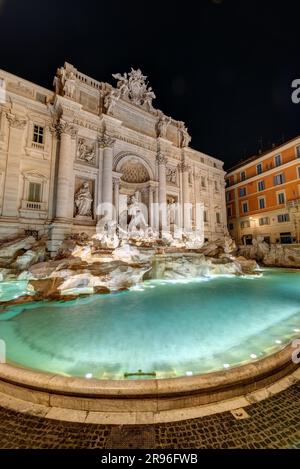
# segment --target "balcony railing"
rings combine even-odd
[[[42,151],[44,150],[44,144],[39,143],[35,142],[32,142],[31,147],[37,150]]]
[[[22,209],[25,210],[41,211],[45,211],[46,209],[46,203],[42,202],[36,202],[22,200]]]

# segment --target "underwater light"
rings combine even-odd
[[[275,343],[278,344],[282,344],[282,341],[280,340],[276,340]]]
[[[222,366],[226,369],[228,369],[230,366],[230,364],[225,364]]]
[[[91,379],[93,376],[93,374],[91,373],[87,373],[85,376],[86,379]]]
[[[249,356],[253,359],[256,359],[257,357],[257,355],[256,354],[252,354]]]
[[[193,372],[191,371],[187,371],[186,374],[186,376],[193,376]]]
[[[294,332],[300,332],[300,329],[296,328],[295,327]]]

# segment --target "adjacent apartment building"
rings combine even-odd
[[[280,243],[285,244],[300,243],[300,136],[265,153],[247,159],[230,169],[226,178],[226,199],[228,223],[228,230],[238,244],[252,244],[253,239],[262,238],[269,243]]]

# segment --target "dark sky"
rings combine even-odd
[[[157,96],[155,106],[176,119],[185,121],[192,136],[192,147],[224,160],[227,168],[242,158],[255,154],[261,146],[264,151],[274,143],[279,143],[300,134],[300,106],[291,102],[291,82],[300,76],[300,50],[299,46],[300,2],[296,0],[275,1],[267,0],[195,0],[191,1],[93,0],[0,0],[0,68],[50,88],[57,67],[68,61],[84,73],[96,79],[113,83],[111,73],[130,71],[130,67],[140,67],[147,76]]]

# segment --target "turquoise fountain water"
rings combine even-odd
[[[204,373],[231,367],[259,359],[278,350],[300,335],[300,271],[278,270],[265,270],[262,277],[217,277],[205,281],[196,279],[180,282],[150,281],[130,291],[107,295],[96,295],[70,302],[52,302],[34,303],[12,307],[0,315],[0,338],[6,341],[8,362],[37,370],[79,377],[106,379],[124,379],[124,374],[141,370],[145,373],[156,372],[156,378],[165,378]]]

